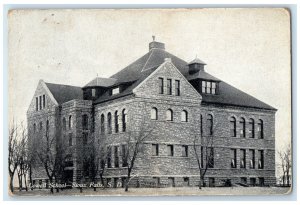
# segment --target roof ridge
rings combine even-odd
[[[45,84],[49,84],[53,85],[64,86],[74,87],[81,88],[80,86],[69,85],[63,84],[53,83],[45,82]]]

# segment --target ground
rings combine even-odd
[[[65,195],[80,196],[86,195],[87,196],[103,196],[107,195],[112,196],[136,196],[134,195],[143,196],[148,196],[181,195],[276,195],[287,194],[291,192],[291,188],[287,187],[213,187],[215,188],[207,187],[200,189],[196,187],[176,187],[174,188],[130,188],[128,192],[125,192],[123,188],[111,189],[113,188],[103,189],[98,188],[96,192],[90,188],[85,188],[80,194],[80,190],[76,188],[63,190],[58,192],[54,191],[54,194],[50,194],[50,191],[46,189],[39,189],[27,192],[23,191],[19,192],[18,190],[15,191],[13,196],[40,196],[44,195],[59,196]]]

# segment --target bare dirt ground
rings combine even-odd
[[[289,194],[292,188],[286,187],[213,187],[204,187],[200,191],[198,187],[175,187],[173,188],[130,188],[128,192],[126,192],[121,188],[115,188],[101,189],[99,188],[95,191],[90,188],[83,189],[81,194],[79,189],[75,188],[71,189],[66,189],[57,193],[55,189],[53,194],[51,194],[49,189],[31,190],[27,192],[25,191],[21,191],[16,190],[12,196],[14,197],[23,196],[173,196],[178,195],[176,196],[207,195],[276,195]]]

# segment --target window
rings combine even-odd
[[[259,177],[258,180],[259,187],[260,185],[261,187],[264,186],[264,178],[263,177]]]
[[[111,164],[112,160],[111,161],[112,153],[112,148],[110,147],[106,148],[108,149],[107,152],[107,166],[108,168],[112,168],[112,162]]]
[[[264,167],[264,151],[262,150],[258,150],[258,169],[263,169]]]
[[[249,138],[255,138],[255,130],[254,132],[255,129],[254,124],[254,120],[251,118],[249,122]]]
[[[88,115],[86,114],[85,113],[82,117],[82,129],[84,130],[88,130]]]
[[[167,79],[167,93],[168,95],[172,95],[172,79]]]
[[[42,131],[43,127],[43,123],[41,122],[39,123],[40,127],[40,131]]]
[[[183,145],[182,148],[182,157],[188,157],[188,145]]]
[[[230,120],[230,129],[231,137],[236,137],[236,119],[233,117],[231,117]]]
[[[247,182],[247,177],[241,177],[241,180],[240,180],[242,184],[245,184],[246,186]]]
[[[258,125],[258,137],[259,139],[263,139],[264,138],[264,134],[263,131],[264,133],[263,126],[263,122],[260,118],[259,120]]]
[[[209,187],[215,187],[215,178],[211,177],[209,177]]]
[[[175,80],[175,94],[176,96],[180,96],[180,81],[179,80]]]
[[[36,111],[38,111],[38,97],[36,97]]]
[[[120,92],[120,90],[118,86],[116,89],[115,87],[112,91],[112,95],[119,94]]]
[[[164,82],[163,78],[159,78],[159,94],[163,94],[164,92]]]
[[[94,88],[90,91],[92,91],[92,97],[95,97],[96,95],[96,89]]]
[[[246,129],[245,123],[245,119],[243,118],[241,118],[240,123],[240,136],[241,138],[245,138],[246,137],[246,133],[245,129]]]
[[[168,186],[175,187],[175,181],[174,177],[168,177]]]
[[[153,177],[153,179],[155,187],[159,187],[160,183],[160,178],[158,177]]]
[[[72,127],[72,116],[70,114],[69,119],[69,129],[73,128]]]
[[[101,126],[100,124],[101,130],[101,134],[104,134],[105,132],[105,118],[103,113],[100,118],[100,122]]]
[[[208,114],[207,121],[207,127],[208,135],[212,135],[213,133],[213,116],[210,114]]]
[[[211,94],[216,94],[216,83],[214,82],[212,82],[211,89]]]
[[[115,111],[114,117],[115,121],[115,133],[118,133],[119,131],[119,118],[118,111]]]
[[[255,150],[251,149],[249,151],[250,153],[250,155],[249,160],[250,158],[249,165],[250,169],[255,169]]]
[[[201,84],[201,93],[212,94],[216,94],[217,92],[217,83],[215,82],[206,81],[202,81]]]
[[[231,149],[231,168],[235,168],[238,166],[236,164],[237,160],[237,156],[236,149]]]
[[[35,134],[36,132],[36,124],[34,122],[33,126],[33,130]]]
[[[203,134],[203,117],[201,113],[200,115],[200,129],[201,137]]]
[[[128,166],[127,155],[127,149],[126,145],[122,145],[122,167],[127,167]]]
[[[49,130],[49,121],[47,119],[46,124],[46,131],[48,134]]]
[[[111,115],[110,111],[107,115],[107,130],[108,134],[111,134],[112,132],[112,124]]]
[[[169,108],[166,112],[166,120],[169,121],[173,121],[173,111],[170,109]]]
[[[152,156],[158,156],[159,154],[159,145],[157,144],[152,144]]]
[[[251,186],[255,186],[256,184],[256,178],[250,178],[250,184]]]
[[[158,118],[158,113],[157,108],[153,107],[151,110],[151,119],[153,120],[157,120]]]
[[[83,141],[83,144],[86,145],[88,141],[88,133],[87,132],[83,132],[82,135],[83,140],[82,138]]]
[[[207,154],[208,154],[207,158],[208,160],[208,168],[214,168],[214,149],[212,147],[208,147],[207,150]]]
[[[240,152],[240,168],[246,168],[246,150],[245,149],[241,149]]]
[[[115,167],[119,167],[119,153],[118,146],[115,146],[114,149],[114,165]]]
[[[67,127],[66,123],[66,119],[64,117],[62,121],[63,127],[64,132],[66,129],[66,125]]]
[[[167,155],[170,156],[174,156],[174,146],[172,145],[167,145]]]
[[[42,107],[42,96],[39,96],[39,108],[41,111]]]
[[[185,110],[184,109],[181,113],[181,121],[184,122],[188,122],[188,112]]]
[[[46,102],[45,95],[43,95],[43,108],[47,107],[46,106]]]
[[[72,133],[69,133],[69,146],[72,146]]]
[[[183,178],[184,186],[189,186],[189,178],[188,177],[185,177]]]
[[[125,109],[123,109],[122,114],[122,124],[123,128],[122,126],[122,131],[125,132],[126,131],[127,119],[127,110]]]

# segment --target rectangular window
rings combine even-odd
[[[120,93],[119,86],[118,88],[114,88],[112,91],[112,95],[119,94]]]
[[[174,156],[174,146],[172,145],[167,145],[167,155],[170,156]]]
[[[180,96],[180,81],[179,80],[175,80],[175,94],[176,96]]]
[[[158,177],[153,177],[154,185],[155,187],[159,187],[160,183],[160,178]]]
[[[121,146],[122,150],[122,167],[127,167],[128,165],[127,161],[127,157],[126,154],[127,156],[126,150],[127,152],[126,145],[123,145]]]
[[[237,158],[236,149],[231,149],[231,168],[236,168],[237,167],[236,162],[237,162]]]
[[[188,146],[186,145],[182,145],[182,157],[188,157]]]
[[[207,85],[206,90],[207,95],[208,94],[211,94],[211,82],[206,82],[206,87]]]
[[[172,95],[172,80],[171,79],[167,79],[167,93],[168,95]]]
[[[43,108],[47,107],[46,106],[46,102],[45,95],[43,95]]]
[[[112,163],[110,162],[112,162],[111,157],[112,159],[112,148],[110,147],[106,148],[108,149],[107,154],[107,167],[110,168],[112,167]]]
[[[118,146],[115,146],[114,149],[114,165],[115,167],[119,167],[119,155]]]
[[[84,132],[82,133],[83,137],[83,144],[86,145],[88,140],[88,133],[86,132]]]
[[[159,154],[159,148],[158,144],[152,144],[152,156],[158,156]]]
[[[241,183],[245,185],[247,184],[247,177],[241,177]]]
[[[39,96],[39,108],[41,111],[42,107],[42,96]]]
[[[206,81],[202,81],[202,93],[206,93]]]
[[[183,179],[184,183],[184,186],[189,186],[189,178],[188,177],[184,177]]]
[[[250,158],[249,165],[250,169],[255,169],[255,150],[251,149],[249,151],[250,155],[249,160]]]
[[[212,86],[211,91],[212,94],[216,94],[216,83],[214,82],[212,82]]]
[[[38,111],[38,97],[36,97],[36,111]]]
[[[246,168],[246,150],[245,149],[241,149],[240,152],[240,168]]]
[[[258,150],[258,169],[263,169],[264,167],[264,151],[262,150]]]
[[[95,97],[96,95],[96,89],[94,87],[92,90],[92,97]]]
[[[250,184],[251,186],[255,186],[256,184],[256,178],[250,178]]]
[[[159,94],[163,94],[164,92],[164,82],[163,78],[159,78]]]
[[[208,168],[214,168],[214,149],[211,147],[209,147],[207,151],[208,157],[207,155],[208,159]]]
[[[72,133],[69,133],[69,146],[72,146]]]

